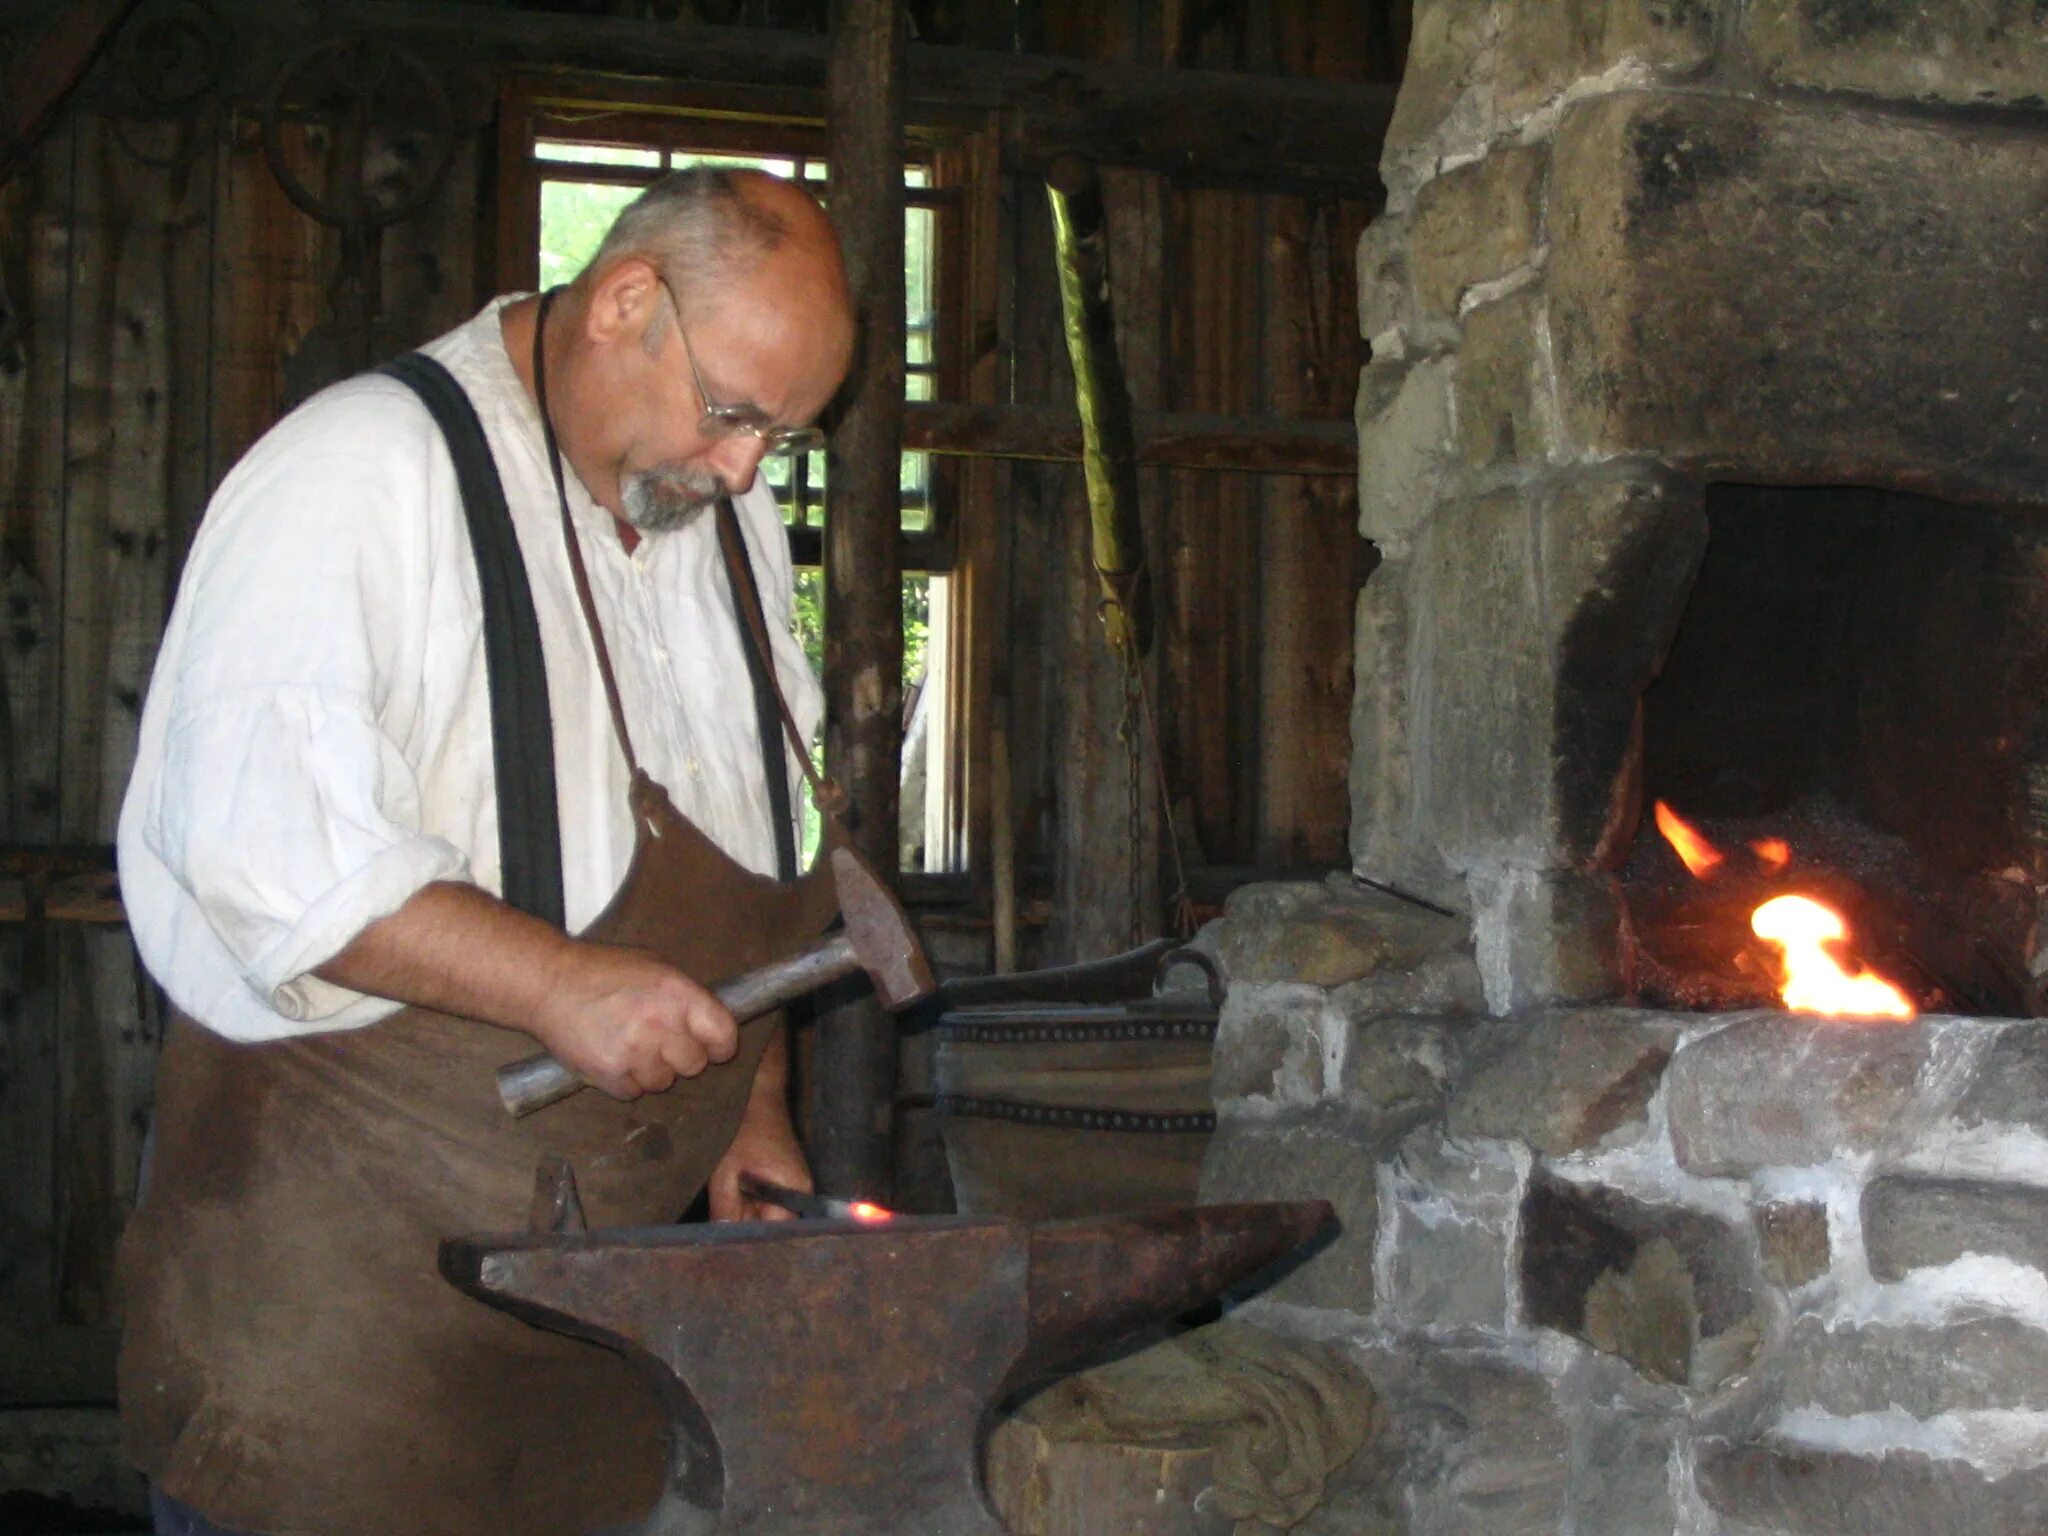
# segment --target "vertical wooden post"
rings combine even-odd
[[[828,81],[831,210],[844,246],[862,335],[846,405],[828,451],[825,557],[824,670],[827,766],[851,796],[856,846],[879,870],[892,875],[897,865],[903,657],[899,481],[904,389],[904,231],[902,78],[907,28],[899,0],[833,0]],[[866,1000],[823,1017],[813,1053],[812,1153],[821,1188],[886,1200],[891,1185],[897,1044],[893,1022]]]

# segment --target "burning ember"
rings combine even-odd
[[[1655,802],[1654,815],[1658,829],[1695,878],[1706,879],[1724,862],[1724,855],[1695,829],[1685,822],[1662,800]]]
[[[1779,993],[1787,1009],[1830,1016],[1910,1018],[1917,1012],[1911,1000],[1891,982],[1863,968],[1852,971],[1843,963],[1851,938],[1846,920],[1830,906],[1805,896],[1781,895],[1761,903],[1750,916],[1753,933],[1780,951],[1784,976]],[[1660,800],[1653,809],[1658,829],[1696,879],[1709,880],[1726,863],[1724,854]],[[1773,875],[1789,866],[1792,849],[1782,838],[1764,838],[1749,845],[1763,868]]]

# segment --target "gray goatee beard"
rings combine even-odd
[[[694,470],[675,468],[646,471],[628,475],[621,481],[621,504],[625,520],[639,532],[652,535],[671,531],[687,524],[717,501],[724,489],[715,476]]]

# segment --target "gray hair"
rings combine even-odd
[[[673,172],[654,182],[618,215],[586,270],[597,271],[616,260],[634,255],[652,261],[681,292],[719,284],[779,248],[791,233],[785,221],[746,195],[740,176],[730,169],[697,166]]]

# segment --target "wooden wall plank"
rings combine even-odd
[[[1208,862],[1250,863],[1256,814],[1257,710],[1259,485],[1249,478],[1175,471],[1172,480],[1173,521],[1165,547],[1178,621],[1164,689],[1173,721],[1168,752],[1192,799],[1194,833]],[[1171,409],[1236,414],[1258,410],[1262,297],[1256,200],[1238,194],[1192,191],[1174,200]]]
[[[1358,535],[1355,481],[1274,476],[1264,482],[1259,558],[1261,623],[1257,860],[1263,866],[1342,865],[1347,851],[1353,610],[1370,549]],[[1356,335],[1354,270],[1349,254],[1363,228],[1365,210],[1334,203],[1275,197],[1267,202],[1267,291],[1287,300],[1269,303],[1265,319],[1267,397],[1275,412],[1332,411],[1353,394],[1365,347]]]
[[[133,757],[141,703],[163,625],[170,559],[181,514],[174,497],[173,444],[196,440],[172,422],[200,402],[178,393],[173,353],[194,342],[200,295],[180,287],[195,274],[175,253],[202,239],[212,205],[205,144],[187,124],[119,125],[84,117],[79,122],[64,503],[62,839],[79,845],[111,842]],[[135,955],[124,931],[66,929],[59,934],[60,1100],[63,1123],[58,1195],[60,1313],[67,1322],[104,1323],[113,1318],[112,1255],[132,1201],[158,1042],[152,1012],[140,1003]]]
[[[330,231],[296,211],[279,187],[263,156],[260,123],[238,114],[223,127],[213,245],[214,270],[211,462],[217,479],[281,416],[287,401],[285,361],[329,314],[326,288],[333,277],[339,248]]]
[[[0,243],[6,244],[10,293],[23,315],[20,370],[0,377],[0,486],[6,495],[0,573],[6,621],[0,652],[0,691],[4,691],[4,794],[0,794],[0,836],[16,844],[58,841],[61,593],[65,383],[70,332],[73,130],[68,119],[50,133],[34,161],[0,196]],[[56,964],[49,927],[33,925],[0,933],[0,1304],[10,1317],[39,1326],[55,1319],[58,1059]]]

